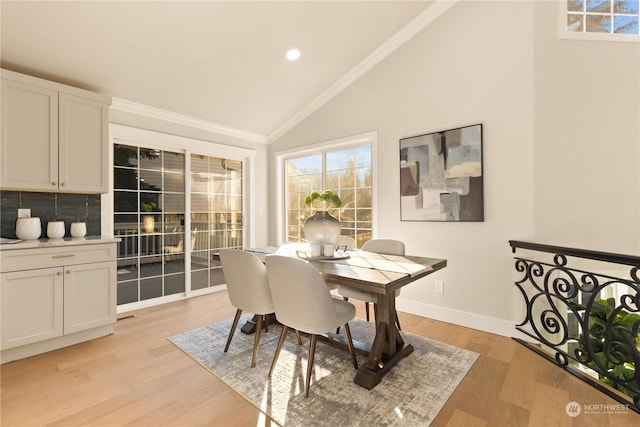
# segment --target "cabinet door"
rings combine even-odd
[[[59,172],[60,190],[71,192],[96,193],[108,193],[107,175],[108,147],[107,143],[108,127],[108,105],[99,101],[61,92],[59,96]]]
[[[60,336],[63,334],[63,276],[61,267],[0,274],[0,285],[1,329],[0,346],[3,350]]]
[[[1,128],[1,166],[0,187],[4,189],[15,189],[53,191],[58,189],[58,91],[4,79],[2,83]]]
[[[114,323],[116,319],[116,262],[108,262],[96,263],[64,267],[64,332],[67,334]]]

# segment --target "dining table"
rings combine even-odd
[[[399,361],[413,352],[414,348],[411,343],[405,342],[396,325],[396,291],[402,287],[446,267],[447,259],[408,255],[401,256],[369,252],[361,250],[336,250],[333,256],[309,257],[306,245],[287,244],[282,245],[247,249],[263,260],[268,254],[273,254],[303,258],[317,269],[328,283],[359,289],[377,295],[376,314],[376,331],[373,343],[354,342],[354,347],[368,358],[366,363],[359,368],[354,379],[355,383],[369,390],[375,387],[381,380]],[[331,344],[347,348],[346,338],[336,333],[328,332],[325,337]]]

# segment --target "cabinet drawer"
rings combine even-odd
[[[0,261],[0,268],[2,272],[18,271],[31,269],[64,266],[107,261],[113,261],[116,257],[116,243],[110,243],[108,244],[98,244],[92,245],[49,248],[26,249],[7,251],[3,251]]]

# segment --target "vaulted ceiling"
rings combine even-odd
[[[1,66],[5,68],[107,94],[115,98],[114,103],[143,105],[213,123],[223,130],[238,131],[254,141],[267,142],[276,138],[332,97],[449,8],[452,2],[424,1],[124,1],[4,1],[0,3],[1,25]],[[299,48],[302,57],[296,62],[289,62],[284,55],[291,48]]]

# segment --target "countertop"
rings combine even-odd
[[[115,243],[120,242],[121,238],[106,236],[87,236],[85,237],[67,237],[60,239],[47,239],[47,238],[35,240],[23,240],[21,241],[13,240],[9,243],[4,243],[0,244],[0,251],[26,249],[43,248],[60,247],[82,245],[100,244],[109,243]]]

